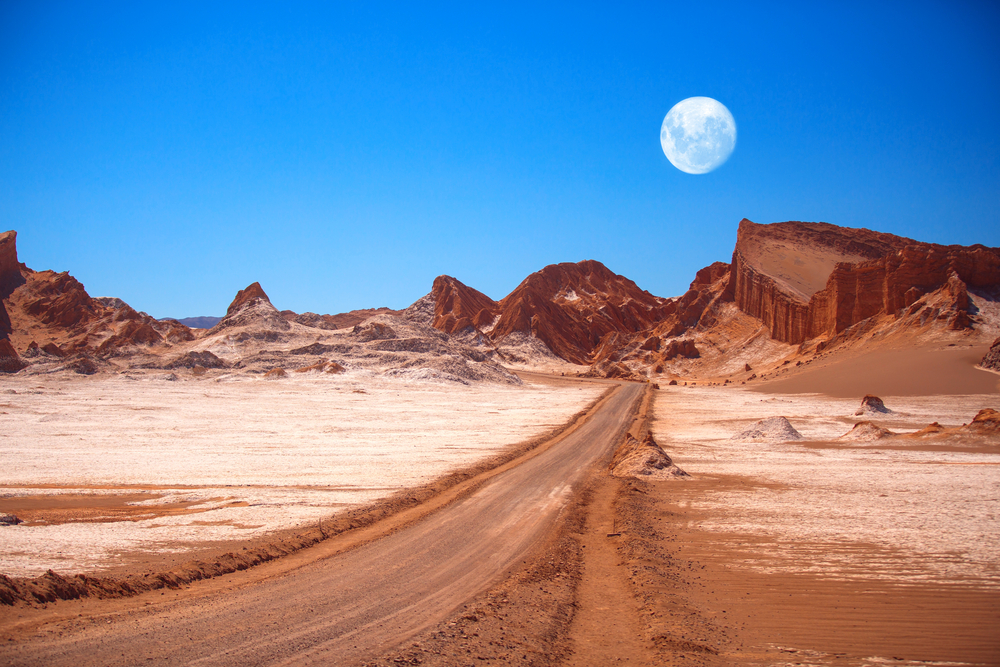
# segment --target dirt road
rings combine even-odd
[[[465,498],[388,537],[335,556],[310,562],[295,570],[260,581],[222,586],[217,581],[212,592],[161,601],[150,595],[138,597],[110,616],[85,617],[43,627],[33,639],[0,647],[0,663],[12,665],[105,665],[109,664],[206,665],[356,664],[382,654],[446,617],[525,558],[546,537],[587,468],[615,446],[645,386],[625,383],[612,393],[583,424],[534,457],[494,477]]]

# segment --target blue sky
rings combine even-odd
[[[604,4],[486,3],[65,3],[0,1],[0,229],[17,229],[20,259],[33,269],[69,270],[95,296],[112,294],[157,317],[222,314],[237,290],[259,280],[278,308],[326,313],[376,306],[404,307],[429,291],[434,276],[447,273],[499,300],[529,274],[550,263],[596,259],[660,297],[682,294],[700,266],[731,257],[738,221],[810,220],[878,230],[932,242],[1000,246],[1000,10],[996,3],[610,3]],[[740,136],[729,162],[707,175],[688,175],[672,167],[659,146],[659,126],[671,106],[690,96],[713,96],[733,112]]]

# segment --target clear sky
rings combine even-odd
[[[329,313],[376,306],[404,307],[429,291],[434,276],[447,273],[499,300],[529,274],[550,263],[596,259],[660,297],[682,294],[700,266],[731,257],[738,222],[819,221],[889,232],[931,242],[1000,246],[1000,11],[996,2],[792,3],[428,3],[18,2],[0,0],[0,230],[17,229],[20,259],[33,269],[69,270],[95,296],[117,296],[159,318],[222,314],[237,290],[259,280],[278,308]],[[659,126],[670,107],[690,96],[714,97],[730,108],[738,127],[738,144],[729,162],[707,175],[689,175],[673,167],[660,149]]]

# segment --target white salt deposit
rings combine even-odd
[[[857,400],[834,399],[816,395],[781,395],[766,397],[740,389],[672,387],[657,393],[655,437],[677,464],[697,478],[737,475],[758,483],[738,491],[721,487],[691,496],[693,505],[710,513],[702,529],[752,537],[754,555],[745,563],[764,571],[805,569],[836,577],[875,577],[909,581],[971,581],[1000,588],[1000,452],[922,451],[918,448],[888,449],[900,444],[895,438],[853,446],[832,443],[854,426]],[[878,424],[899,433],[911,432],[936,420],[949,427],[969,422],[979,409],[997,404],[997,395],[892,397],[893,415],[881,415]],[[806,441],[789,443],[743,443],[731,438],[731,434],[778,410],[792,420]]]
[[[784,416],[764,418],[748,428],[733,436],[733,440],[741,442],[788,442],[802,439],[801,435]]]
[[[225,382],[187,377],[168,383],[151,376],[39,377],[5,379],[0,404],[0,497],[74,493],[136,493],[151,485],[149,505],[193,501],[206,512],[133,521],[0,527],[0,573],[17,576],[37,575],[50,568],[67,573],[113,566],[119,554],[133,550],[161,551],[185,548],[177,543],[245,538],[329,516],[339,509],[384,497],[401,488],[416,486],[558,426],[593,400],[605,387],[594,384],[558,388],[545,385],[464,385],[436,374],[408,373],[405,378],[385,378],[369,373],[317,376],[292,373],[276,382],[230,375]]]

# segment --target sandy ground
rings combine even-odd
[[[123,376],[6,378],[0,388],[0,454],[6,463],[0,477],[0,513],[16,513],[26,523],[3,527],[0,574],[32,577],[51,568],[61,572],[98,571],[118,567],[128,554],[184,552],[207,542],[250,539],[277,529],[313,523],[343,509],[378,499],[398,490],[423,484],[447,471],[465,466],[563,423],[607,388],[598,384],[559,385],[528,382],[525,386],[420,382],[347,375],[318,378],[295,376],[278,381],[234,378],[227,382],[189,378],[170,382],[156,374],[130,379]]]
[[[1000,375],[976,367],[990,347],[987,343],[975,345],[934,345],[914,346],[898,349],[881,349],[834,355],[830,360],[819,359],[804,369],[780,369],[775,380],[756,386],[765,393],[818,393],[843,398],[851,398],[867,394],[903,396],[932,396],[945,395],[1000,394]]]
[[[998,664],[1000,657],[1000,512],[1000,439],[900,443],[896,441],[848,443],[835,440],[864,418],[897,432],[913,431],[933,421],[954,426],[969,422],[980,408],[999,406],[997,395],[881,396],[894,414],[855,416],[861,398],[841,399],[813,394],[762,394],[746,390],[687,387],[658,392],[653,430],[663,448],[695,479],[684,483],[652,484],[651,497],[634,502],[631,512],[659,518],[646,524],[661,552],[663,572],[675,572],[668,586],[684,593],[681,603],[667,595],[648,602],[660,631],[674,615],[693,614],[703,625],[704,645],[716,652],[698,652],[707,663],[782,664]],[[791,442],[743,442],[733,437],[762,418],[784,415],[804,439]]]

